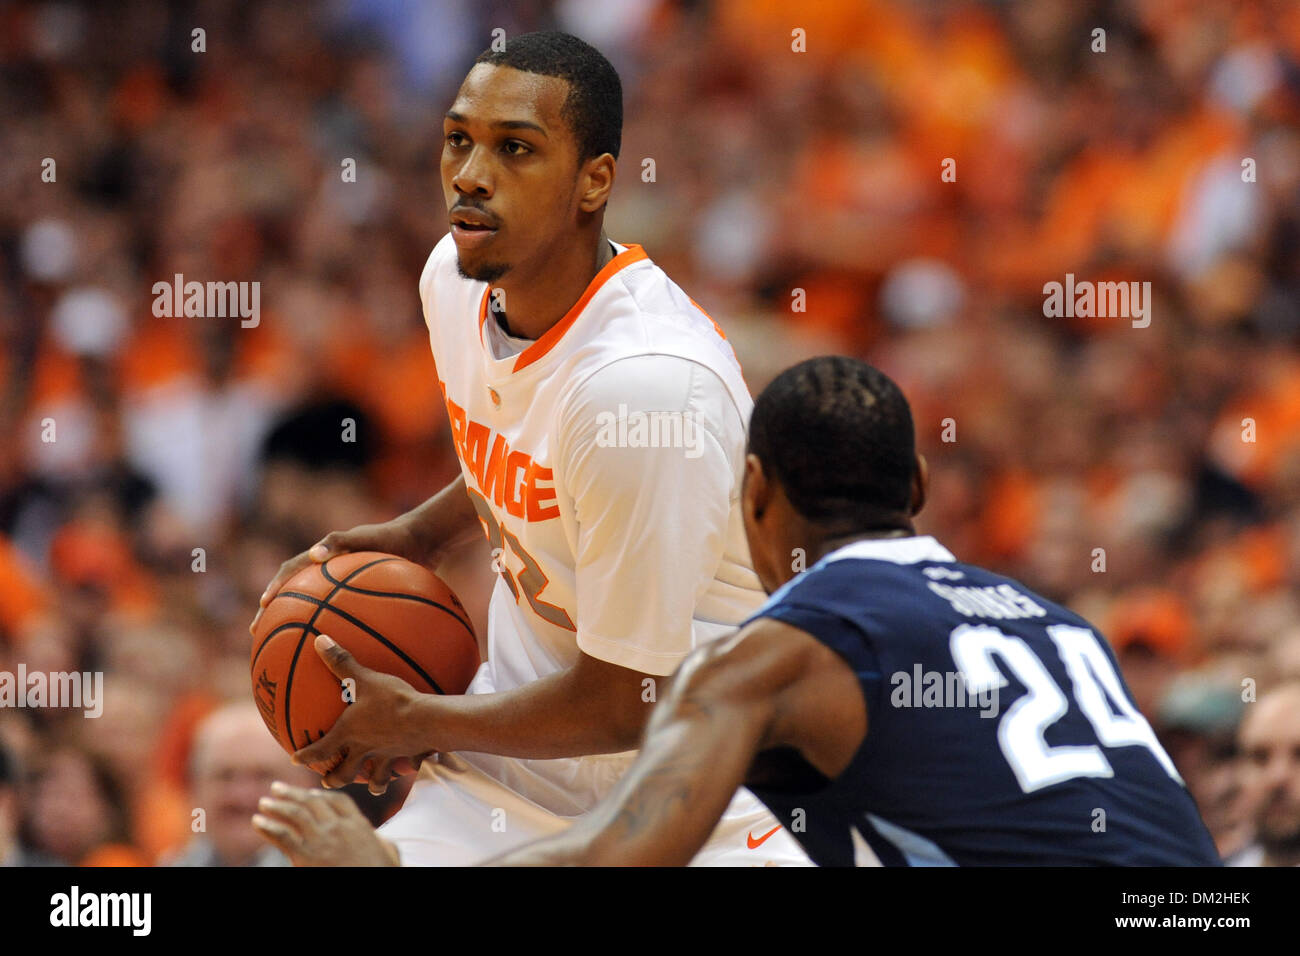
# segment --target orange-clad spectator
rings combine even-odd
[[[836,59],[861,49],[872,31],[895,33],[888,28],[901,21],[899,7],[862,0],[811,0],[794,9],[780,0],[724,0],[719,3],[714,25],[719,40],[750,50],[767,62],[792,55],[793,30],[804,31],[806,56],[819,62]]]
[[[1187,662],[1192,651],[1191,637],[1192,621],[1187,605],[1175,592],[1153,588],[1143,588],[1123,596],[1113,604],[1105,629],[1106,635],[1115,651],[1120,654],[1139,643],[1170,662]]]
[[[108,595],[112,606],[122,609],[149,609],[156,600],[156,590],[149,576],[138,564],[125,535],[110,524],[91,515],[83,520],[65,524],[54,537],[51,546],[52,569],[61,581],[74,585],[94,585]]]
[[[1223,467],[1252,487],[1267,488],[1272,484],[1277,470],[1300,445],[1300,362],[1289,356],[1277,355],[1256,371],[1258,377],[1224,409],[1216,425],[1211,446],[1214,456]]]
[[[179,378],[200,375],[201,360],[192,337],[187,337],[178,319],[150,316],[143,318],[121,354],[120,363],[122,386],[126,394],[134,394],[152,388],[168,384]]]
[[[1141,588],[1120,598],[1111,608],[1109,618],[1103,625],[1103,632],[1113,647],[1125,678],[1140,710],[1147,715],[1156,715],[1167,687],[1179,668],[1191,662],[1194,652],[1191,616],[1185,604],[1175,592],[1154,588]]]
[[[0,639],[15,641],[22,637],[24,626],[38,613],[48,606],[49,598],[35,569],[30,564],[4,536],[0,534]]]
[[[1006,561],[1020,554],[1035,534],[1040,515],[1040,489],[1030,474],[1023,469],[1011,468],[990,479],[985,489],[985,503],[983,511],[983,540],[986,553],[999,561]]]

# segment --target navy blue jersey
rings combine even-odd
[[[835,650],[856,671],[866,704],[869,729],[846,771],[830,782],[791,752],[766,754],[755,766],[785,767],[787,772],[757,776],[750,786],[820,865],[850,865],[870,859],[864,844],[886,865],[1218,865],[1219,857],[1189,793],[1124,684],[1111,649],[1086,620],[1003,576],[959,562],[931,537],[861,540],[837,550],[778,590],[751,619],[771,618],[798,628]]]

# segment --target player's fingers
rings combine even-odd
[[[357,775],[366,757],[365,753],[358,753],[350,756],[345,750],[342,754],[342,759],[335,767],[324,774],[322,778],[323,785],[328,789],[339,789],[351,783]]]
[[[287,580],[294,576],[298,571],[307,566],[310,562],[305,554],[300,554],[282,563],[282,564],[262,594],[259,599],[259,606],[265,608]]]
[[[252,825],[261,835],[287,855],[293,856],[302,845],[302,836],[297,830],[287,824],[259,813],[252,816]]]
[[[338,554],[346,554],[350,551],[363,551],[374,550],[371,530],[374,524],[364,524],[359,528],[353,528],[348,531],[332,531],[303,552],[315,562],[327,561]]]
[[[411,758],[399,758],[394,765],[394,776],[403,776],[418,773],[424,761],[433,757],[438,752],[433,750],[417,755]]]
[[[351,678],[356,679],[360,674],[360,667],[349,652],[331,638],[324,634],[320,634],[315,638],[314,646],[318,654],[334,675],[340,679]]]
[[[263,615],[265,609],[287,581],[310,562],[305,554],[300,554],[282,564],[280,568],[259,598],[259,608],[249,628],[251,634],[256,635],[258,623]]]
[[[399,757],[391,763],[391,771],[394,777],[409,775],[416,772],[417,768],[415,762],[418,758]]]
[[[369,774],[369,792],[373,795],[382,795],[386,791],[388,784],[393,777],[393,761],[385,759],[377,761],[378,765]]]
[[[333,556],[351,551],[358,550],[357,542],[353,540],[356,536],[350,531],[335,531],[328,534],[308,550],[306,554],[311,561],[322,562]]]
[[[337,724],[318,740],[291,754],[291,763],[308,767],[315,772],[323,776],[337,767],[343,758],[342,735]]]
[[[371,758],[367,758],[358,770],[357,774],[352,781],[353,784],[364,784],[368,783],[374,766],[374,760]]]

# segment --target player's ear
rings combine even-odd
[[[768,504],[771,492],[770,484],[763,472],[760,459],[753,452],[746,455],[744,476],[742,486],[742,506],[744,513],[754,520],[760,519]]]
[[[914,516],[922,510],[927,499],[928,491],[928,463],[925,457],[917,451],[914,470],[911,503],[911,515]]]
[[[616,161],[610,153],[604,153],[597,157],[589,159],[582,164],[579,174],[579,208],[585,213],[593,213],[604,207],[609,197],[615,179]]]

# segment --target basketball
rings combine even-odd
[[[250,665],[254,698],[267,728],[286,752],[294,752],[321,738],[343,712],[350,692],[329,670],[314,649],[315,636],[325,633],[347,650],[361,666],[400,677],[422,693],[461,694],[466,690],[480,663],[478,646],[469,617],[458,598],[444,582],[426,568],[396,556],[374,552],[352,552],[303,569],[287,581],[265,608],[252,642]]]

